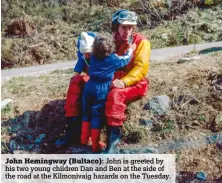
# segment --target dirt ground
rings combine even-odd
[[[151,62],[148,77],[150,84],[148,94],[142,99],[129,104],[127,111],[127,118],[124,127],[124,138],[119,148],[132,147],[160,147],[169,142],[173,141],[175,142],[181,139],[193,139],[197,138],[201,135],[208,135],[222,132],[222,123],[221,119],[222,111],[222,52],[217,52],[212,54],[200,55],[198,60],[193,60],[177,63],[181,57],[176,57],[164,62]],[[59,136],[63,134],[65,120],[63,107],[65,102],[65,96],[72,70],[67,71],[58,71],[37,77],[23,77],[15,78],[2,84],[2,99],[9,98],[13,100],[12,104],[2,111],[2,153],[78,153],[75,146],[71,146],[66,149],[58,151],[53,147],[53,143]],[[222,157],[221,144],[213,143],[203,147],[174,150],[166,153],[175,153],[177,156],[177,171],[182,172],[191,178],[185,178],[185,180],[191,180],[195,177],[195,172],[203,171],[208,174],[207,182],[222,181]],[[171,103],[171,107],[166,115],[157,116],[150,111],[143,108],[151,98],[160,95],[166,95],[170,97]],[[139,119],[148,119],[152,121],[152,127],[140,126]],[[46,135],[42,142],[36,145],[34,141],[41,133]],[[183,182],[184,176],[179,180]]]

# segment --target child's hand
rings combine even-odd
[[[128,47],[131,48],[134,52],[136,49],[136,44],[134,44],[136,43],[132,44]]]

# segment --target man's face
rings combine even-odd
[[[84,53],[84,55],[86,59],[90,59],[90,52],[86,52],[88,53]]]
[[[118,32],[120,36],[120,38],[124,41],[128,41],[128,40],[132,34],[134,27],[134,25],[124,25],[120,24],[118,27]]]

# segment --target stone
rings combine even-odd
[[[215,118],[215,123],[217,124],[221,124],[222,122],[222,113],[220,114],[218,114]]]
[[[43,142],[43,139],[47,136],[44,134],[40,134],[36,140],[35,139],[35,144],[39,144]]]
[[[33,148],[35,145],[33,144],[29,144],[28,147],[29,150]]]
[[[20,124],[12,124],[9,128],[8,130],[11,132],[16,132],[23,126]]]
[[[159,116],[164,115],[168,112],[168,111],[170,107],[170,98],[166,95],[161,95],[163,96],[158,96],[153,98],[146,104],[144,108],[150,110],[154,112],[154,114],[161,115]]]
[[[199,60],[200,58],[200,56],[196,55],[197,56],[189,57],[184,57],[182,58],[177,61],[178,64],[186,62],[195,60]]]
[[[221,113],[219,114],[215,117],[215,119],[213,125],[213,130],[216,131],[220,131],[222,128],[222,113]]]
[[[161,37],[163,40],[167,40],[168,38],[168,34],[167,33],[163,33],[161,36]]]
[[[151,153],[155,153],[158,154],[158,150],[154,148],[150,147],[151,148],[144,149],[141,153],[147,154]]]
[[[13,151],[17,149],[17,145],[14,140],[11,140],[9,144],[10,150]]]
[[[34,154],[28,151],[20,150],[17,150],[13,151],[13,154]]]
[[[216,145],[221,151],[222,149],[222,140],[220,140],[220,141],[216,143]]]
[[[7,98],[9,99],[5,99],[1,101],[1,109],[5,108],[8,104],[12,102],[14,100]]]
[[[27,135],[26,137],[27,138],[25,139],[32,140],[32,136],[31,135]]]
[[[30,111],[27,111],[23,114],[22,123],[27,126],[29,124],[31,115]]]
[[[204,172],[198,172],[196,175],[196,179],[201,180],[206,180],[207,178],[207,174]]]
[[[175,87],[171,87],[173,88],[171,89],[173,93],[176,93],[178,91],[178,87],[177,86],[173,86]]]
[[[152,127],[151,126],[153,125],[153,121],[149,119],[141,119],[139,120],[141,125],[148,126]]]
[[[193,89],[198,90],[199,88],[199,86],[194,84],[193,87]]]

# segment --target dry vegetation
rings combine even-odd
[[[221,121],[216,123],[215,117],[221,113],[222,105],[221,87],[222,73],[222,53],[218,52],[210,55],[200,55],[200,60],[195,60],[178,64],[179,57],[173,58],[166,62],[151,62],[149,76],[150,84],[150,88],[147,96],[141,100],[131,103],[127,110],[127,118],[124,128],[124,139],[120,147],[123,148],[148,147],[160,147],[171,141],[177,142],[182,139],[190,139],[194,141],[200,136],[212,134],[213,132],[222,133],[222,125]],[[57,151],[53,146],[53,142],[63,133],[64,125],[64,108],[65,96],[72,70],[58,71],[37,77],[19,77],[5,82],[2,87],[2,98],[9,98],[13,99],[13,103],[2,112],[2,153],[18,152],[27,153],[74,153],[80,150],[73,145],[64,150]],[[180,171],[190,172],[190,177],[194,176],[193,172],[204,170],[208,175],[208,181],[219,180],[221,175],[217,173],[222,171],[221,167],[222,159],[221,148],[214,143],[207,146],[206,145],[195,149],[191,148],[175,150],[168,152],[177,154],[177,170]],[[150,111],[142,109],[151,97],[167,94],[172,102],[171,108],[168,114],[163,116],[156,116]],[[142,118],[153,120],[153,127],[145,127],[140,125],[139,121]],[[41,134],[47,135],[40,145],[34,143],[35,139]],[[213,167],[213,169],[207,167]]]
[[[199,0],[173,1],[141,1],[137,2],[129,0],[125,1],[117,0],[108,1],[104,3],[98,0],[82,1],[39,1],[36,5],[36,1],[12,0],[2,2],[2,14],[4,18],[2,22],[2,32],[7,33],[2,36],[2,68],[19,67],[55,62],[61,60],[69,60],[75,58],[75,40],[80,31],[91,30],[100,32],[109,31],[109,19],[115,10],[121,8],[128,8],[136,11],[139,15],[139,30],[149,38],[154,48],[209,41],[222,40],[221,17],[221,1],[214,1],[208,0],[202,5]],[[222,52],[208,55],[200,55],[201,59],[177,64],[178,56],[166,62],[151,62],[149,76],[150,86],[148,95],[141,100],[131,103],[127,110],[127,118],[124,127],[124,137],[120,148],[143,147],[160,147],[170,141],[178,141],[182,139],[195,139],[202,135],[208,135],[215,132],[222,134],[222,122],[215,119],[222,112]],[[65,150],[57,151],[53,146],[54,141],[63,133],[65,119],[63,110],[69,80],[72,74],[72,69],[65,71],[57,71],[36,77],[20,77],[5,81],[2,85],[2,99],[10,98],[14,101],[2,111],[2,153],[59,153],[77,153],[76,146],[71,146]],[[173,150],[167,153],[177,153],[177,171],[184,171],[189,174],[191,181],[195,175],[194,172],[203,170],[208,173],[208,181],[210,182],[222,179],[220,172],[222,172],[222,160],[221,147],[214,143],[197,149]],[[167,115],[157,116],[150,111],[142,109],[151,97],[168,94],[171,100],[171,108]],[[151,120],[153,125],[149,127],[141,126],[139,122],[141,118]],[[47,135],[39,145],[33,142],[41,133]],[[189,9],[195,5],[204,9]],[[219,3],[217,7],[210,8],[214,3]],[[164,33],[168,38],[163,37]]]
[[[222,40],[222,30],[221,25],[222,9],[221,0],[208,0],[204,1],[196,0],[171,0],[167,1],[163,0],[156,1],[154,0],[146,1],[126,0],[128,1],[118,0],[111,0],[107,1],[95,0],[85,1],[63,0],[47,1],[43,0],[39,1],[35,0],[3,0],[2,2],[2,56],[1,65],[2,69],[16,67],[21,67],[75,59],[76,57],[75,42],[80,32],[88,30],[98,32],[110,31],[110,19],[113,12],[118,9],[123,8],[132,10],[137,12],[139,16],[138,25],[138,30],[148,37],[151,42],[153,48],[157,48],[187,44],[197,43],[205,41],[217,41]]]

